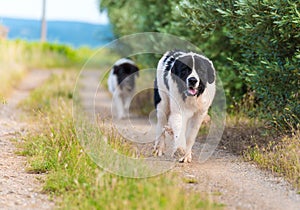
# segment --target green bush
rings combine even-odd
[[[257,102],[257,106],[255,114],[259,113],[271,123],[281,128],[286,129],[291,127],[295,128],[299,126],[300,107],[299,102],[300,68],[300,6],[299,1],[282,1],[266,0],[262,1],[254,0],[244,1],[240,0],[234,2],[234,7],[230,8],[220,8],[218,10],[225,22],[225,26],[227,29],[226,35],[231,38],[231,43],[239,47],[241,55],[239,59],[235,61],[235,66],[238,68],[248,85],[255,94]]]
[[[300,109],[299,105],[300,57],[300,7],[299,1],[257,0],[227,0],[223,1],[213,0],[209,1],[201,0],[179,0],[173,1],[169,0],[163,2],[154,0],[138,1],[131,0],[121,1],[102,0],[100,6],[107,9],[116,34],[118,36],[139,32],[152,31],[170,33],[184,38],[198,46],[214,63],[223,83],[229,108],[233,108],[235,102],[241,103],[243,97],[248,92],[254,93],[254,101],[248,102],[253,105],[251,113],[265,119],[272,124],[285,130],[292,127],[297,128],[299,124]]]

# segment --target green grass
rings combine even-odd
[[[30,116],[32,121],[38,122],[38,128],[25,137],[25,145],[21,145],[22,149],[22,154],[27,156],[30,166],[28,170],[34,173],[47,173],[44,189],[45,192],[58,197],[58,208],[65,209],[173,209],[212,209],[221,208],[221,205],[216,204],[208,200],[208,197],[192,191],[187,191],[179,186],[185,182],[181,177],[173,173],[168,173],[155,177],[144,179],[125,178],[112,174],[106,172],[97,166],[84,151],[80,144],[75,131],[71,110],[72,106],[72,97],[71,93],[73,89],[76,74],[69,71],[59,76],[53,76],[40,88],[33,91],[29,98],[23,102],[23,106]],[[122,145],[116,144],[115,146],[122,147]]]
[[[11,41],[0,39],[0,61],[1,65],[0,70],[0,100],[5,102],[5,99],[9,94],[12,88],[17,85],[24,76],[29,69],[33,68],[42,68],[64,66],[70,65],[74,62],[75,52],[71,52],[72,50],[64,46],[37,43],[30,43],[21,40]]]
[[[14,64],[20,65],[29,69],[32,68],[53,68],[59,66],[67,67],[72,66],[76,63],[80,61],[75,50],[67,46],[55,44],[34,42],[30,43],[22,40],[16,40],[12,41],[6,40],[1,40],[0,43],[1,46],[0,53],[1,56],[0,61],[9,65],[16,65]]]

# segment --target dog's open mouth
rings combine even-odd
[[[195,96],[198,92],[198,90],[193,87],[188,87],[188,90],[187,91],[190,96]]]

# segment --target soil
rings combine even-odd
[[[208,195],[213,201],[224,204],[226,209],[295,209],[299,209],[300,205],[300,196],[282,177],[276,177],[270,173],[259,169],[253,164],[248,162],[244,162],[240,156],[236,156],[221,149],[216,150],[212,156],[206,161],[202,163],[197,161],[197,156],[202,146],[198,138],[193,148],[193,159],[192,163],[177,163],[173,170],[182,176],[182,180],[191,180],[181,182],[182,186],[188,190],[195,190]],[[100,71],[83,71],[80,77],[81,85],[80,93],[84,108],[92,116],[99,115],[102,122],[107,123],[107,127],[111,126],[111,96],[103,89],[98,89],[100,78]],[[119,120],[113,122],[119,124],[120,130],[126,136],[131,137],[135,135],[138,130],[145,140],[143,145],[132,142],[145,157],[152,155],[153,143],[149,143],[148,138],[144,137],[149,135],[149,139],[154,131],[151,121],[152,115],[149,118],[130,115],[130,124],[126,121]],[[125,128],[131,126],[130,130]],[[131,130],[135,130],[132,134]]]
[[[51,209],[54,207],[54,203],[50,201],[48,195],[42,193],[42,182],[44,179],[44,175],[38,174],[31,174],[26,171],[26,157],[18,155],[17,154],[16,142],[23,142],[22,138],[30,127],[28,123],[20,121],[24,113],[18,108],[18,103],[29,96],[30,91],[42,84],[50,75],[50,71],[40,71],[36,70],[34,71],[30,71],[16,89],[12,91],[12,92],[8,98],[0,104],[0,209],[12,210],[19,209],[25,210],[26,209],[30,210],[35,209]]]

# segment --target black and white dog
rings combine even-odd
[[[192,154],[191,150],[202,122],[206,116],[209,108],[212,103],[215,93],[215,70],[212,62],[204,56],[191,52],[176,51],[170,51],[165,53],[158,63],[154,92],[154,97],[158,121],[156,130],[155,153],[160,157],[165,151],[165,136],[164,134],[166,126],[169,125],[172,130],[174,137],[174,142],[173,155],[178,149],[181,150],[185,153],[179,160],[181,162],[191,162],[192,158]]]
[[[139,69],[138,68],[133,61],[125,58],[122,58],[115,63],[110,72],[108,80],[108,86],[109,90],[113,95],[113,112],[119,120],[120,119],[127,117],[131,100],[134,93],[135,87],[135,78],[138,74]]]

